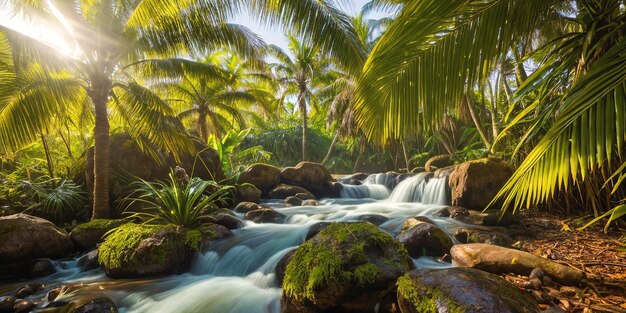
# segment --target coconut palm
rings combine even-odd
[[[498,196],[507,208],[510,203],[516,209],[547,202],[562,191],[578,190],[587,194],[597,209],[611,205],[609,198],[596,196],[605,180],[593,188],[585,185],[593,174],[611,178],[606,186],[614,186],[617,177],[609,173],[624,153],[626,106],[626,49],[623,32],[625,14],[622,0],[593,0],[576,2],[560,0],[526,0],[454,1],[422,0],[404,2],[402,11],[374,48],[364,68],[364,74],[357,90],[357,120],[371,139],[382,142],[390,138],[399,138],[436,127],[443,115],[451,112],[462,97],[481,83],[509,56],[514,55],[518,62],[540,55],[539,66],[530,76],[519,75],[522,84],[513,102],[522,111],[509,120],[509,127],[502,130],[499,137],[505,138],[513,125],[530,121],[522,142],[534,137],[534,147]],[[519,55],[527,51],[518,47],[537,41],[537,33],[546,25],[558,25],[561,33],[548,38],[541,47],[533,47],[532,54]],[[542,113],[535,118],[536,111]]]
[[[272,47],[272,54],[280,63],[275,64],[274,68],[278,80],[284,88],[284,94],[296,96],[296,100],[302,123],[302,161],[308,160],[307,146],[308,130],[308,106],[312,105],[316,80],[322,77],[323,73],[329,66],[329,60],[325,58],[321,55],[319,47],[307,42],[300,40],[294,35],[286,36],[292,57],[277,47]]]
[[[11,34],[13,47],[38,57],[39,65],[62,65],[66,68],[65,77],[46,76],[46,83],[34,84],[38,89],[28,89],[22,83],[14,84],[22,90],[8,88],[0,90],[0,94],[7,95],[0,118],[1,142],[16,147],[34,139],[36,131],[51,123],[51,117],[69,107],[91,105],[95,115],[94,140],[94,161],[93,218],[107,218],[109,214],[109,163],[109,115],[113,107],[121,120],[126,120],[131,134],[136,137],[143,136],[173,152],[192,149],[185,137],[180,124],[169,104],[143,85],[126,70],[128,66],[144,59],[187,54],[204,51],[208,45],[226,45],[241,53],[251,54],[261,43],[257,37],[241,26],[224,23],[226,19],[248,5],[259,13],[260,18],[272,23],[293,26],[298,33],[306,34],[315,41],[323,42],[322,48],[345,62],[348,67],[357,72],[364,58],[346,16],[326,1],[289,1],[249,0],[233,1],[211,0],[131,0],[127,1],[45,0],[10,0],[3,2],[2,11],[11,10],[17,15],[28,15],[31,22],[54,29],[63,36],[70,39],[77,52],[72,58],[59,58],[37,44],[31,38],[3,27],[3,31]]]

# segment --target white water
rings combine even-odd
[[[198,313],[280,313],[281,288],[277,285],[274,272],[276,265],[283,255],[303,242],[310,226],[320,221],[356,221],[366,216],[376,215],[388,219],[378,227],[395,236],[406,218],[417,215],[429,216],[440,227],[449,232],[460,225],[456,220],[435,217],[431,214],[444,207],[446,199],[446,180],[432,178],[426,182],[425,175],[418,175],[401,182],[387,200],[361,199],[327,199],[320,201],[322,205],[279,208],[275,209],[288,217],[284,224],[258,224],[247,222],[246,227],[234,231],[234,236],[213,242],[206,253],[199,255],[193,264],[190,272],[186,274],[140,280],[110,280],[99,270],[80,273],[73,261],[65,262],[61,271],[44,279],[50,285],[84,282],[89,284],[81,292],[104,292],[118,304],[120,312],[137,313],[181,312]],[[383,199],[389,197],[389,191],[381,184],[368,183],[354,188],[347,187],[343,195],[353,198],[361,197]],[[431,258],[421,258],[413,261],[417,267],[443,267],[451,265],[438,262]]]

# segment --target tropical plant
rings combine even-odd
[[[224,200],[230,195],[229,191],[233,186],[218,186],[216,183],[195,178],[188,179],[178,178],[171,171],[168,182],[149,182],[142,180],[135,183],[136,189],[133,194],[138,195],[129,197],[129,208],[127,212],[131,213],[133,217],[139,217],[144,223],[161,224],[172,224],[187,227],[194,227],[202,223],[202,219],[208,216],[211,212],[220,209],[216,204]],[[139,211],[132,207],[136,204],[142,207]]]
[[[547,203],[566,192],[581,199],[578,203],[579,208],[591,208],[596,216],[612,207],[617,199],[624,199],[623,188],[611,194],[615,181],[605,179],[613,176],[624,153],[626,114],[626,46],[622,32],[625,13],[622,1],[614,0],[567,1],[563,0],[540,0],[444,1],[404,1],[402,11],[374,48],[365,66],[364,74],[357,90],[357,121],[366,129],[369,138],[381,142],[430,130],[439,125],[442,115],[452,112],[464,95],[484,82],[489,75],[512,55],[516,58],[519,87],[511,101],[511,117],[496,141],[508,138],[521,147],[531,144],[532,149],[496,198],[503,200],[505,210],[510,206],[515,210]],[[538,57],[537,69],[528,78],[519,70],[525,60]],[[510,131],[522,123],[527,126],[521,138],[510,138]],[[559,30],[538,40],[538,35],[547,24]]]
[[[211,135],[208,142],[210,147],[216,150],[222,165],[223,170],[227,173],[227,177],[233,176],[243,171],[248,164],[269,161],[271,157],[271,153],[265,151],[263,147],[259,145],[242,148],[240,147],[246,138],[250,134],[251,129],[242,130],[238,132],[231,129],[221,138]]]
[[[18,181],[13,192],[23,199],[28,199],[32,204],[27,207],[24,212],[45,218],[59,224],[76,219],[84,219],[88,218],[88,213],[85,208],[88,203],[88,195],[84,188],[76,184],[71,180],[42,176],[32,181],[26,180]]]
[[[1,89],[0,142],[14,149],[33,140],[39,131],[52,123],[52,117],[73,108],[93,107],[95,117],[94,138],[95,155],[94,160],[93,218],[107,218],[109,214],[109,114],[111,107],[136,139],[142,136],[174,153],[189,151],[194,149],[169,105],[130,74],[127,67],[141,60],[181,54],[190,55],[204,51],[208,45],[226,45],[243,54],[251,55],[261,43],[257,37],[241,26],[226,23],[226,19],[245,7],[250,7],[270,23],[293,26],[296,32],[321,43],[322,48],[342,60],[350,68],[357,72],[365,58],[345,15],[328,2],[315,0],[293,1],[244,0],[238,1],[157,0],[101,1],[73,0],[69,1],[51,0],[9,0],[2,3],[1,10],[14,12],[16,16],[32,16],[30,22],[42,24],[70,40],[74,51],[70,57],[60,57],[46,46],[19,32],[13,31],[4,26],[0,30],[9,35],[11,43],[3,37],[0,41],[0,55],[12,48],[19,51],[20,56],[36,57],[35,65],[26,69],[37,71],[33,83],[27,84],[4,70]],[[51,71],[42,67],[62,69]]]

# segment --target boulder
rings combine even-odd
[[[320,204],[317,200],[311,199],[307,200],[302,201],[301,205],[304,206],[319,206]]]
[[[251,211],[245,214],[245,219],[250,220],[256,223],[277,223],[279,224],[285,222],[286,216],[270,208],[264,208],[257,210]]]
[[[25,298],[34,294],[44,289],[45,287],[43,283],[29,283],[18,290],[16,294],[16,297],[21,298]]]
[[[24,313],[29,312],[36,307],[36,304],[31,301],[27,300],[22,299],[15,301],[14,308],[14,312],[19,313]]]
[[[487,158],[478,160],[469,161],[456,166],[449,179],[449,185],[451,189],[452,197],[452,206],[461,206],[473,210],[483,210],[491,201],[512,175],[512,171],[506,163],[496,158]]]
[[[521,251],[488,244],[462,244],[453,246],[450,252],[454,266],[474,268],[488,272],[497,274],[504,273],[512,273],[527,276],[536,268],[542,269],[544,273],[557,282],[562,284],[573,285],[582,281],[585,277],[585,273],[581,271],[554,262],[526,252]]]
[[[304,240],[308,240],[316,235],[321,231],[333,223],[331,222],[320,221],[310,226],[306,236]]]
[[[261,201],[262,191],[253,185],[248,183],[244,183],[236,186],[236,198],[237,202],[235,203],[242,202],[249,202],[258,203]]]
[[[16,297],[12,296],[3,296],[1,297],[0,298],[0,313],[8,313],[13,312],[15,304],[18,300]]]
[[[100,264],[104,269],[107,276],[115,278],[127,278],[160,275],[166,275],[180,273],[186,270],[190,264],[194,252],[199,250],[203,242],[216,237],[216,232],[212,229],[187,230],[173,225],[158,226],[129,223],[121,226],[107,236],[104,242],[98,249],[98,259]]]
[[[302,187],[311,192],[317,197],[338,197],[341,189],[333,184],[335,182],[329,171],[321,164],[309,162],[301,162],[294,167],[290,167],[284,168],[281,172],[281,182],[283,183]]]
[[[277,167],[267,164],[257,163],[251,165],[245,170],[240,174],[238,182],[239,184],[248,183],[253,185],[257,188],[262,191],[263,195],[267,195],[271,191],[274,186],[278,185],[281,181],[281,171]]]
[[[477,228],[461,227],[454,230],[453,237],[461,243],[465,244],[468,243],[484,243],[497,245],[501,246],[510,247],[514,242],[513,240],[504,234],[497,231],[481,229]]]
[[[229,230],[237,229],[245,227],[245,223],[238,218],[232,215],[225,213],[217,213],[205,219],[211,223],[217,224],[223,226]]]
[[[454,163],[450,155],[438,155],[432,157],[426,162],[425,167],[425,171],[429,172],[433,172],[434,170],[450,166],[454,164]]]
[[[82,303],[74,304],[75,308],[68,311],[71,313],[117,313],[118,311],[116,304],[110,299],[105,297],[99,297],[101,298],[96,298],[86,302],[87,303]]]
[[[57,258],[67,256],[75,249],[70,238],[65,231],[57,227],[47,220],[25,214],[20,213],[3,217],[0,217],[0,257],[0,264],[4,263],[19,262],[35,258]]]
[[[279,286],[281,286],[284,280],[286,269],[288,265],[296,251],[296,249],[294,249],[284,254],[278,262],[275,269],[276,280]]]
[[[370,223],[364,222],[354,223],[333,223],[298,248],[287,266],[283,285],[283,292],[281,300],[282,312],[365,312],[386,311],[386,308],[381,308],[386,292],[394,289],[397,278],[413,267],[412,262],[404,248],[389,235]]]
[[[404,223],[401,232],[395,237],[406,249],[408,251],[410,256],[416,258],[422,256],[442,256],[449,253],[450,249],[453,245],[451,238],[446,233],[433,223],[420,220],[416,218],[409,218]]]
[[[69,235],[77,248],[82,251],[85,251],[95,247],[96,245],[104,240],[103,238],[106,233],[115,228],[124,224],[124,220],[106,219],[96,219],[79,225],[71,231]]]
[[[367,215],[362,215],[358,217],[358,220],[368,222],[378,226],[384,223],[388,220],[388,218],[382,215],[374,214],[365,214]]]
[[[398,302],[401,313],[434,313],[438,312],[479,313],[484,312],[519,313],[540,312],[538,306],[531,297],[521,292],[514,286],[499,276],[468,268],[450,268],[446,269],[423,269],[411,271],[398,279]]]
[[[454,219],[458,219],[463,220],[463,218],[467,217],[471,214],[470,213],[468,209],[461,207],[456,206],[452,207],[446,207],[434,213],[433,215],[439,217],[448,217]]]
[[[449,178],[450,176],[454,171],[456,167],[454,166],[447,166],[449,167],[440,168],[434,171],[434,173],[433,177],[436,178]]]
[[[284,199],[291,196],[295,196],[301,194],[306,198],[315,199],[315,196],[310,192],[302,187],[284,184],[279,184],[271,190],[268,194],[269,198],[276,199]],[[307,200],[305,199],[299,198],[302,200]]]
[[[39,259],[35,260],[29,270],[28,277],[42,277],[50,275],[56,272],[56,267],[53,261],[49,259]]]
[[[500,226],[507,227],[512,225],[517,222],[516,218],[510,211],[488,210],[486,215],[483,217],[482,224],[486,226]]]
[[[80,257],[77,263],[77,265],[81,270],[82,271],[88,271],[90,270],[99,268],[98,255],[98,251],[99,250],[95,249],[91,251]]]
[[[254,210],[258,210],[264,208],[260,205],[252,202],[241,202],[235,207],[234,211],[238,213],[246,213]]]
[[[298,193],[294,196],[304,201],[309,200],[316,200],[315,196],[309,192],[305,192],[307,193]]]
[[[291,206],[298,206],[302,205],[303,201],[303,200],[294,196],[290,196],[286,198],[285,198],[283,202],[288,205]]]

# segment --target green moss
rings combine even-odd
[[[408,254],[404,248],[389,235],[370,223],[360,222],[358,223],[334,223],[323,230],[311,240],[307,241],[299,247],[287,267],[283,284],[283,291],[289,296],[299,301],[305,299],[315,302],[315,291],[323,288],[332,282],[345,283],[354,283],[360,287],[375,282],[380,272],[379,267],[375,264],[371,263],[366,252],[375,249],[382,251],[393,251],[397,259],[391,260],[387,254],[383,256],[384,262],[408,271]]]
[[[463,313],[468,311],[447,297],[439,289],[421,285],[410,277],[408,273],[397,280],[398,291],[398,295],[400,295],[409,301],[415,311],[425,313],[435,313],[439,312],[437,302],[443,303],[449,313]]]
[[[185,237],[185,245],[192,248],[193,250],[198,251],[203,238],[203,233],[199,230],[190,230],[186,232]]]
[[[80,224],[73,230],[94,230],[107,231],[117,227],[125,223],[121,220],[109,219],[96,219],[86,223]]]
[[[102,245],[98,249],[98,258],[101,265],[111,269],[118,269],[122,267],[124,263],[130,261],[134,255],[134,251],[142,240],[147,238],[156,233],[163,226],[157,226],[129,223],[120,226],[109,233]]]

